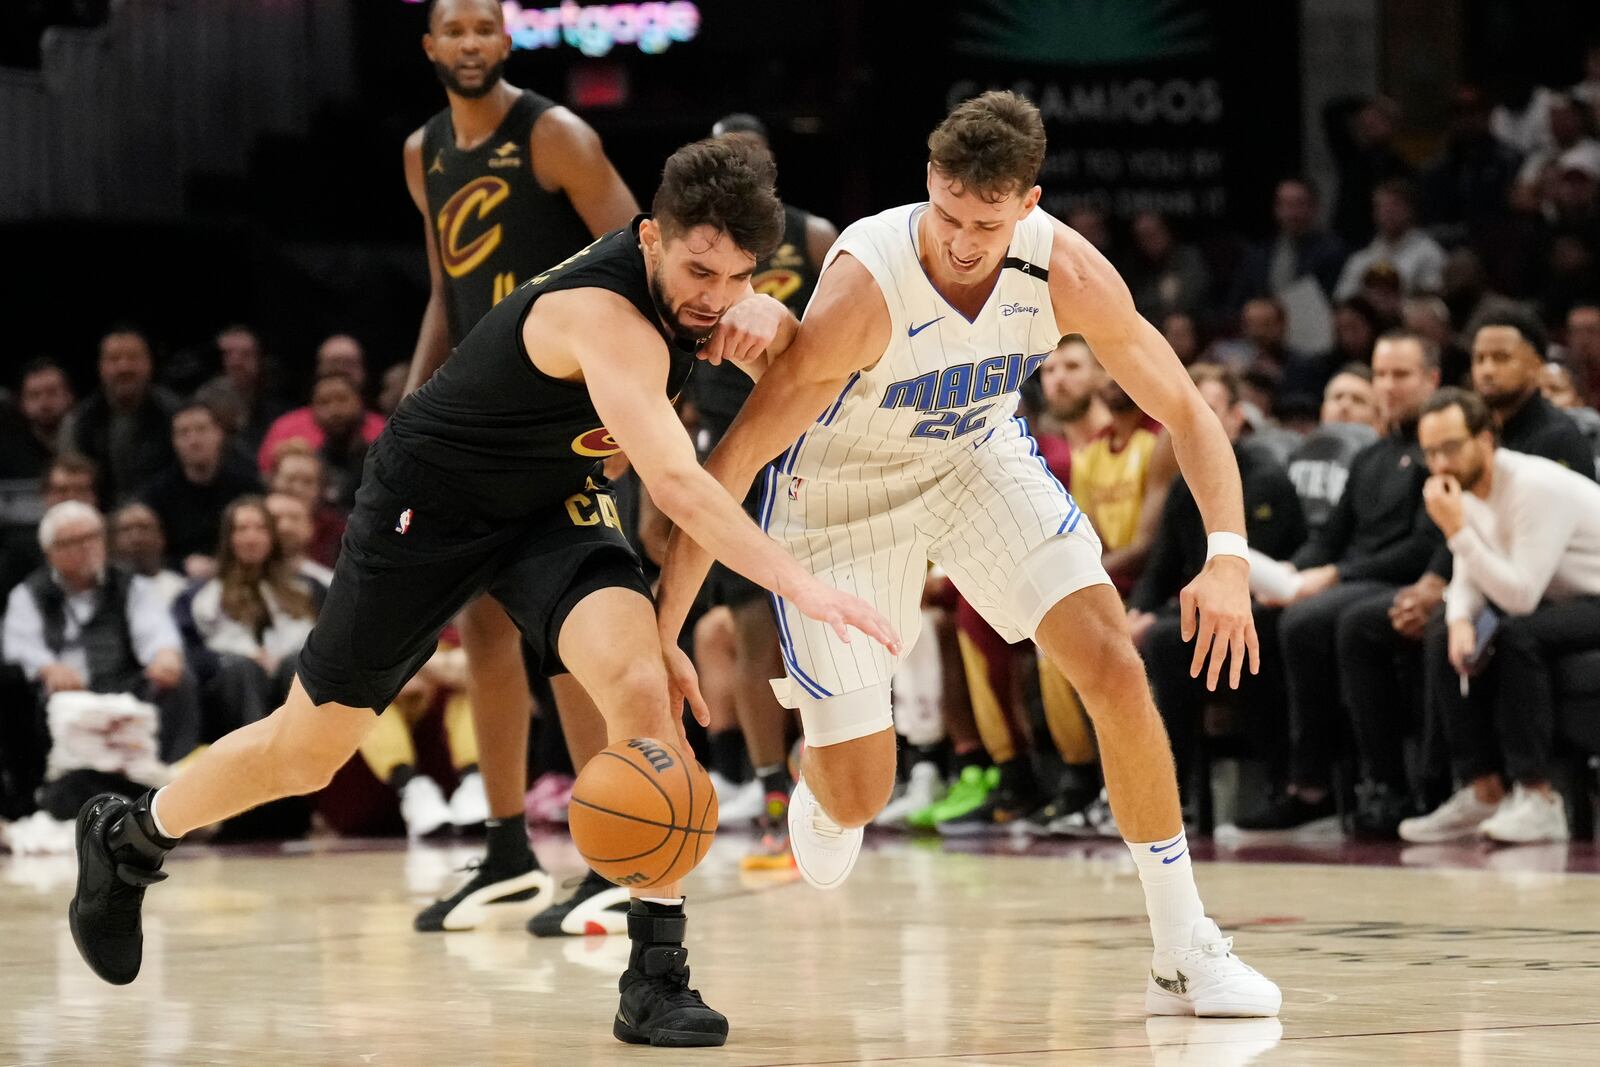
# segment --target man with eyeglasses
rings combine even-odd
[[[1475,394],[1444,388],[1424,406],[1417,433],[1430,473],[1423,494],[1427,512],[1446,537],[1454,562],[1444,616],[1430,624],[1424,641],[1430,711],[1443,727],[1458,791],[1433,813],[1399,823],[1400,837],[1412,842],[1438,842],[1483,836],[1505,844],[1568,840],[1565,806],[1548,776],[1556,724],[1552,671],[1557,658],[1600,648],[1600,484],[1551,460],[1497,447],[1490,407]]]

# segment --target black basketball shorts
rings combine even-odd
[[[383,710],[434,653],[440,632],[466,603],[485,591],[501,604],[529,642],[534,660],[546,675],[566,673],[557,651],[557,638],[569,612],[583,597],[602,588],[621,586],[651,598],[637,555],[623,533],[610,492],[591,483],[536,515],[512,523],[485,517],[462,505],[436,477],[392,449],[371,450],[325,604],[298,658],[297,673],[312,701]]]

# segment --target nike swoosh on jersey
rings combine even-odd
[[[908,328],[908,337],[914,337],[927,328],[942,320],[945,315],[920,325],[913,325]]]

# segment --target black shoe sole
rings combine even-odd
[[[87,947],[80,925],[77,906],[79,897],[84,893],[84,845],[87,834],[106,799],[122,800],[114,794],[105,794],[93,798],[80,810],[75,825],[75,850],[79,865],[76,889],[68,910],[69,927],[75,945],[84,961],[95,974],[103,980],[113,985],[125,985],[135,981],[139,972],[139,965],[127,975],[109,973],[98,964]]]
[[[677,1048],[690,1047],[719,1047],[725,1044],[727,1037],[726,1032],[720,1033],[696,1031],[658,1029],[648,1034],[628,1026],[619,1018],[615,1018],[613,1024],[613,1036],[625,1043]]]

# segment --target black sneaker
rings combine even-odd
[[[135,816],[135,804],[120,796],[107,793],[90,798],[80,811],[76,823],[76,847],[79,863],[77,888],[69,907],[69,926],[78,951],[95,974],[111,984],[130,984],[139,974],[142,957],[141,907],[146,887],[168,877],[159,869],[165,854],[177,841],[156,841],[139,826]],[[147,806],[149,793],[137,803]]]
[[[1382,783],[1366,782],[1357,788],[1357,806],[1352,818],[1351,832],[1358,840],[1393,841],[1399,839],[1398,827],[1403,820],[1421,814],[1412,801],[1408,790],[1392,788]]]
[[[727,1018],[704,1003],[698,991],[689,986],[690,972],[682,943],[686,922],[681,905],[657,905],[641,901],[634,904],[627,917],[632,946],[629,966],[619,981],[620,1000],[613,1026],[614,1037],[624,1042],[665,1047],[711,1047],[724,1045],[728,1032]]]
[[[627,918],[630,899],[629,891],[606,880],[591,870],[584,877],[571,897],[540,912],[528,920],[527,929],[531,934],[541,937],[576,936],[624,933],[627,929]]]
[[[1238,818],[1235,822],[1236,828],[1246,831],[1280,831],[1296,829],[1314,821],[1333,815],[1336,809],[1331,793],[1317,802],[1308,802],[1297,795],[1286,793],[1279,796],[1265,808],[1249,815]]]
[[[537,900],[541,902],[553,897],[554,883],[549,873],[535,865],[521,871],[492,869],[486,862],[474,862],[464,869],[471,875],[455,892],[432,903],[414,918],[414,929],[421,932],[474,930],[492,916],[488,909]]]

